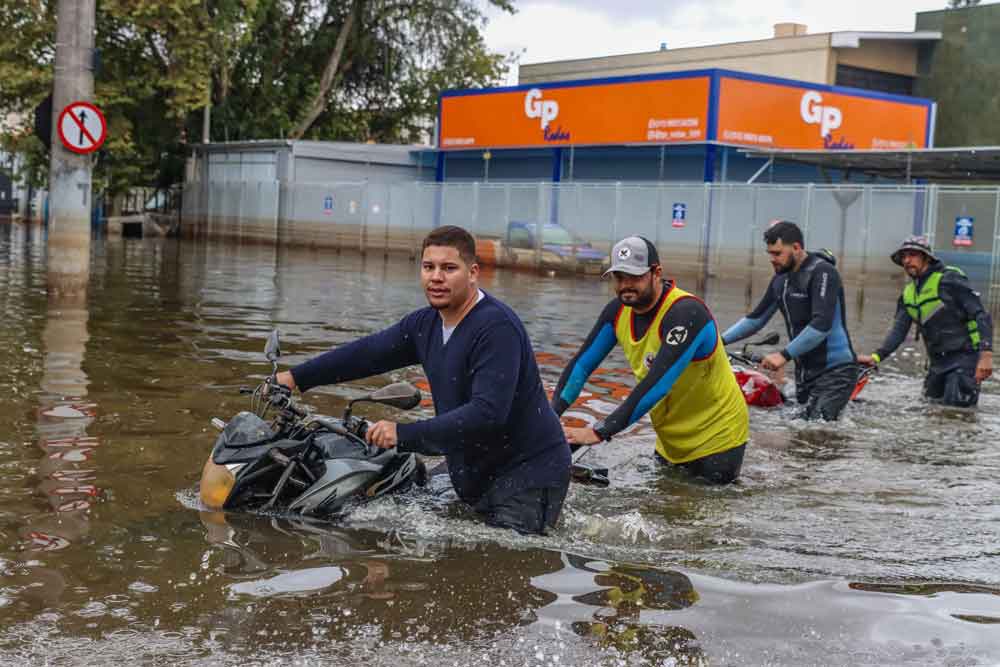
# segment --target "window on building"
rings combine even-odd
[[[837,64],[836,85],[845,86],[900,95],[913,95],[914,77],[845,65]]]

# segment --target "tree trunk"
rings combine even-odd
[[[326,107],[328,96],[334,84],[349,34],[362,4],[364,0],[355,0],[351,5],[349,13],[340,29],[335,45],[323,73],[320,83],[320,87],[313,99],[307,107],[307,111],[288,137],[293,140],[300,139],[311,126]]]

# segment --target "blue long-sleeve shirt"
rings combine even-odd
[[[411,313],[391,327],[325,353],[292,369],[293,378],[300,390],[374,375],[420,363],[430,383],[436,415],[430,419],[397,425],[398,450],[445,456],[455,490],[464,501],[474,505],[486,496],[488,504],[528,489],[567,485],[570,465],[569,449],[560,424],[546,398],[529,338],[520,320],[510,308],[487,294],[460,322],[445,345],[442,336],[442,321],[437,311],[429,307]]]
[[[648,372],[619,407],[595,426],[595,432],[605,439],[623,430],[640,419],[672,390],[674,384],[693,359],[710,355],[717,344],[718,336],[715,322],[706,306],[696,298],[686,298],[677,301],[660,322],[660,337],[665,340],[672,328],[681,327],[692,333],[678,344],[663,344],[653,360]],[[553,394],[553,408],[560,416],[576,400],[588,379],[617,343],[615,326],[622,304],[616,297],[606,305],[583,345],[564,370]],[[659,302],[646,313],[633,315],[634,337],[641,338],[652,324],[669,289],[666,283]]]

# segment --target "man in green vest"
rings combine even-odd
[[[992,322],[977,293],[971,288],[963,271],[956,267],[946,266],[933,254],[926,236],[910,236],[890,258],[901,267],[912,280],[906,286],[899,300],[892,328],[878,350],[870,355],[858,355],[858,362],[867,365],[876,365],[893,353],[905,339],[912,323],[916,323],[918,337],[924,338],[930,365],[924,384],[924,396],[947,405],[966,407],[975,405],[978,401],[980,383],[992,375]]]

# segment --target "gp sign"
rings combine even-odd
[[[107,126],[104,116],[97,107],[87,102],[77,101],[66,106],[60,114],[57,125],[58,133],[63,146],[69,151],[79,154],[88,154],[97,151],[104,143],[107,133]]]
[[[840,128],[843,121],[843,114],[839,108],[823,104],[823,96],[818,91],[808,91],[802,95],[800,103],[800,114],[803,121],[808,124],[819,125],[820,137],[827,137],[831,135],[832,131]]]

